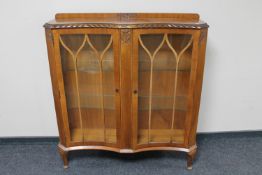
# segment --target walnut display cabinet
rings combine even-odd
[[[123,13],[98,13],[76,14],[56,14],[55,20],[45,23],[46,36],[52,83],[60,141],[58,149],[64,162],[64,166],[68,167],[68,152],[76,150],[107,150],[122,153],[135,153],[143,151],[162,150],[169,150],[187,152],[187,168],[192,169],[192,162],[196,152],[196,134],[202,84],[208,25],[204,22],[199,20],[199,14],[191,14]]]

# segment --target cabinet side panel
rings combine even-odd
[[[195,88],[197,73],[197,65],[199,60],[198,59],[198,46],[199,36],[199,32],[198,30],[194,32],[193,39],[194,37],[193,48],[192,58],[191,67],[191,72],[189,86],[189,95],[187,107],[189,109],[187,115],[185,123],[186,130],[185,133],[185,143],[186,147],[189,147],[189,139],[191,136],[191,131],[190,133],[192,126],[192,121],[194,121],[193,110],[194,106],[194,102],[193,98],[195,93]]]
[[[194,103],[193,110],[191,123],[191,127],[189,137],[189,146],[195,145],[196,143],[196,134],[198,121],[198,117],[200,104],[202,87],[203,77],[205,61],[206,46],[208,29],[204,29],[198,32],[200,32],[198,47],[198,54],[197,71],[195,85],[195,89],[193,97],[193,105]]]
[[[56,115],[57,119],[57,123],[59,132],[60,143],[64,145],[66,144],[65,134],[64,127],[62,119],[62,113],[60,103],[60,97],[58,85],[56,72],[55,69],[55,61],[54,57],[55,52],[54,50],[53,35],[51,30],[50,29],[46,29],[45,32],[46,36],[46,40],[48,53],[49,64],[50,68],[50,72],[52,84],[52,88],[54,99]]]

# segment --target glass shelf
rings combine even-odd
[[[171,109],[175,108],[175,110],[187,111],[187,97],[185,96],[176,96],[176,101],[174,106],[174,97],[170,96],[152,96],[152,102],[151,109],[154,110],[158,110]],[[139,106],[139,110],[149,110],[149,96],[139,96],[138,99],[140,104]]]
[[[151,132],[150,140],[149,142],[148,134],[148,130],[146,129],[142,129],[138,130],[138,143],[140,144],[144,144],[151,143],[149,144],[158,143],[183,143],[184,141],[184,130],[182,129],[172,129],[174,130],[168,129],[152,129]]]
[[[94,129],[84,128],[82,131],[81,128],[74,128],[76,129],[72,129],[71,136],[72,141],[76,142],[83,139],[86,142],[90,142],[94,141],[95,142],[102,142],[106,141],[108,143],[116,143],[116,129],[106,129],[105,133],[107,134],[105,136],[104,133],[104,129]],[[84,134],[84,138],[83,136]]]
[[[115,108],[115,103],[114,101],[115,95],[110,95],[104,94],[102,97],[102,95],[90,94],[80,94],[80,108],[83,109],[81,108],[101,109],[102,107],[102,98],[103,96],[103,108],[109,110],[114,110]],[[77,99],[71,99],[71,97],[74,97],[74,94],[67,94],[68,98],[68,108],[78,108],[78,104],[76,100]]]
[[[92,73],[90,74],[94,73],[99,74],[100,72],[100,70],[94,68],[90,69],[82,68],[78,68],[77,71],[79,72],[88,73]],[[113,73],[115,71],[112,69],[103,69],[103,74],[105,72],[109,72]],[[73,69],[66,69],[65,72],[75,72],[75,70]]]
[[[153,72],[171,72],[175,73],[176,69],[175,68],[171,69],[173,68],[168,69],[164,69],[163,67],[163,69],[159,68],[157,68],[153,70],[155,71]],[[181,72],[190,73],[191,70],[189,69],[177,69],[178,72]],[[149,72],[152,71],[148,68],[149,69],[142,68],[144,69],[140,69],[139,72]]]

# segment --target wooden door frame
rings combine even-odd
[[[133,39],[132,47],[133,45],[132,66],[132,125],[132,149],[137,150],[152,147],[163,149],[166,147],[170,147],[186,148],[191,149],[193,145],[189,145],[189,140],[191,128],[191,123],[193,120],[193,102],[195,84],[196,80],[198,59],[198,45],[200,30],[184,29],[153,29],[149,30],[141,29],[133,29],[133,36],[132,41]],[[191,68],[189,88],[188,103],[188,110],[186,116],[185,126],[184,143],[179,144],[171,143],[173,144],[167,143],[158,143],[138,145],[137,143],[138,117],[138,72],[139,74],[138,67],[138,55],[139,43],[138,39],[139,35],[144,34],[164,34],[162,33],[179,34],[191,34],[193,38],[193,43]]]
[[[87,28],[83,29],[58,29],[52,30],[53,37],[54,51],[54,66],[53,66],[56,77],[58,91],[59,93],[59,99],[58,99],[60,106],[62,115],[57,115],[57,119],[63,123],[63,130],[65,134],[65,139],[64,143],[60,143],[65,147],[69,147],[87,145],[99,146],[120,147],[120,92],[119,94],[120,86],[120,66],[119,51],[120,47],[119,42],[119,31],[116,29],[94,28]],[[65,91],[64,84],[62,69],[60,50],[60,44],[59,37],[63,34],[108,34],[112,35],[113,39],[114,61],[114,67],[115,93],[115,99],[116,131],[116,135],[117,139],[116,143],[94,142],[73,142],[71,141],[69,125],[67,108]]]

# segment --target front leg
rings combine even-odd
[[[63,149],[58,146],[58,150],[63,161],[64,165],[65,170],[67,167],[68,169],[68,151],[63,150]]]
[[[190,170],[192,169],[193,161],[196,155],[197,149],[195,149],[187,153],[187,169]]]

